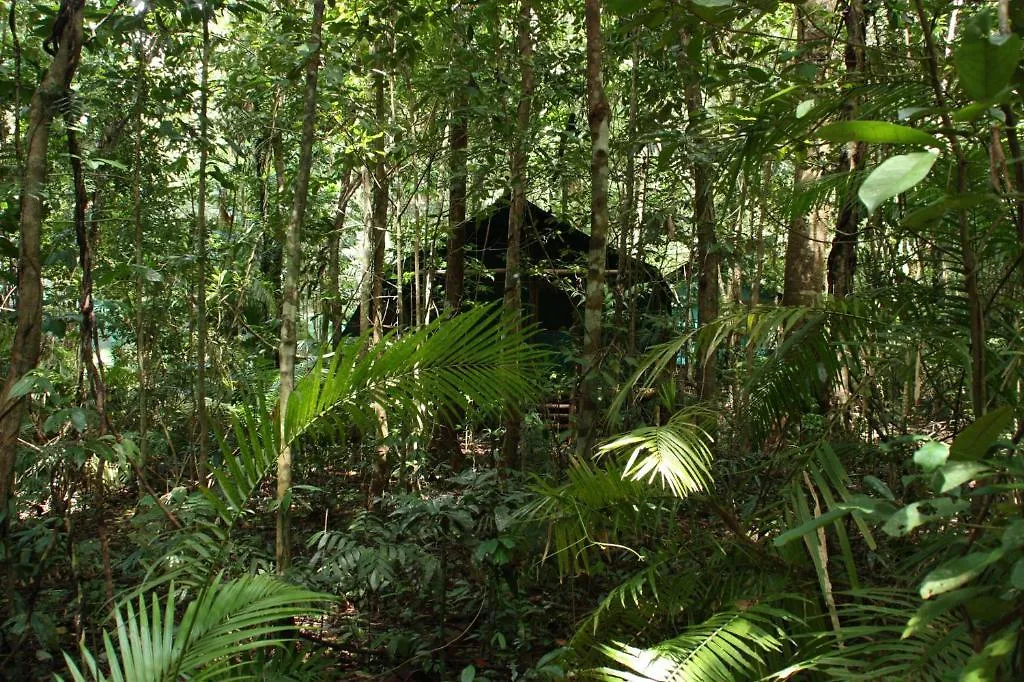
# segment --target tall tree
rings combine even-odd
[[[520,68],[520,90],[510,164],[511,201],[509,214],[504,297],[504,307],[507,315],[511,316],[515,330],[520,327],[522,311],[521,286],[521,240],[526,208],[527,143],[535,82],[533,63],[532,10],[532,0],[521,0],[518,19],[517,38],[517,49]],[[502,453],[503,460],[506,466],[513,466],[518,462],[522,423],[522,416],[514,407],[508,415]]]
[[[828,220],[825,209],[816,204],[807,215],[798,209],[794,209],[789,226],[785,256],[783,305],[794,306],[812,305],[819,301],[825,287],[825,246],[827,242]],[[833,0],[808,0],[795,6],[798,40],[801,54],[820,68],[824,66],[827,35],[823,31],[823,18],[829,16],[833,10]],[[800,150],[794,161],[794,195],[803,192],[820,176],[817,165],[808,159],[808,155],[818,155],[820,150],[815,148],[811,150]]]
[[[206,209],[207,187],[207,170],[209,154],[209,120],[208,111],[210,59],[209,2],[204,1],[202,5],[202,49],[200,87],[199,138],[200,153],[198,174],[197,225],[197,262],[195,294],[196,340],[196,383],[195,390],[198,427],[198,475],[200,480],[205,479],[208,456],[208,432],[206,404],[206,374],[208,326],[206,316],[207,243],[207,222]]]
[[[449,128],[449,229],[447,251],[445,290],[448,308],[456,313],[461,307],[464,285],[465,267],[465,232],[467,177],[468,119],[467,113],[469,84],[457,82],[451,97],[451,110]],[[464,56],[460,48],[464,47],[460,39],[456,46],[455,56],[458,61]]]
[[[324,0],[314,0],[309,42],[311,50],[306,66],[303,105],[302,133],[292,206],[286,232],[281,338],[280,347],[280,381],[279,416],[283,439],[288,402],[294,385],[297,344],[298,301],[301,251],[300,232],[306,214],[317,110],[317,91],[324,9]],[[284,445],[279,454],[277,466],[277,520],[275,554],[278,573],[283,573],[290,564],[290,532],[287,499],[291,489],[292,473],[292,452],[290,446]]]
[[[843,298],[852,293],[857,260],[858,229],[861,217],[860,204],[851,182],[850,188],[846,191],[836,224],[836,230],[827,261],[827,282],[829,292],[837,298]],[[845,62],[848,80],[855,85],[862,79],[866,68],[865,40],[866,36],[866,19],[863,0],[849,0],[843,16],[846,29]],[[850,173],[863,167],[867,153],[867,143],[860,141],[846,143],[841,152],[838,171],[842,173]],[[857,103],[853,97],[847,100],[843,114],[846,119],[854,119]]]
[[[84,0],[62,0],[51,34],[44,46],[54,58],[31,99],[25,149],[25,162],[20,197],[17,318],[8,373],[0,403],[0,514],[5,534],[8,526],[9,503],[13,494],[14,468],[18,437],[26,402],[25,394],[12,395],[12,389],[38,364],[41,351],[42,314],[41,244],[44,200],[48,172],[47,157],[50,128],[61,101],[65,100],[80,60],[83,37],[83,16]]]
[[[714,169],[701,153],[696,153],[692,165],[694,222],[697,240],[697,264],[698,270],[697,315],[698,326],[705,326],[719,317],[721,295],[719,282],[721,259],[716,230],[714,196]],[[700,139],[701,129],[707,118],[701,82],[700,63],[681,64],[684,77],[684,95],[688,120],[688,131],[694,140]],[[702,400],[712,399],[717,391],[717,353],[708,353],[701,356],[698,378],[699,394]],[[690,35],[685,30],[681,33],[682,55],[689,53]]]
[[[577,452],[582,456],[590,451],[596,436],[597,418],[600,381],[598,369],[603,351],[603,319],[605,272],[609,218],[608,207],[609,147],[611,112],[604,89],[602,70],[601,0],[585,0],[587,106],[592,149],[591,160],[591,231],[588,255],[588,267],[584,324],[584,340],[581,371],[580,400],[578,415]]]

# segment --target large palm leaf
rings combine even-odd
[[[104,675],[91,652],[82,647],[83,668],[93,679],[138,682],[157,680],[232,678],[231,669],[246,662],[237,654],[279,645],[291,636],[282,625],[297,617],[316,612],[315,603],[330,597],[302,590],[274,578],[248,576],[229,580],[220,574],[231,547],[231,531],[248,512],[251,499],[272,468],[280,448],[323,426],[345,424],[367,427],[380,408],[398,415],[430,405],[445,416],[471,404],[485,412],[495,412],[538,395],[542,382],[546,354],[525,344],[527,335],[517,330],[492,306],[440,321],[403,337],[393,333],[372,348],[366,338],[340,347],[331,358],[318,361],[311,372],[299,381],[289,401],[282,437],[276,414],[268,411],[261,400],[232,414],[230,432],[218,439],[224,463],[211,471],[217,486],[203,491],[191,510],[192,526],[176,531],[182,539],[171,557],[129,599],[139,598],[137,611],[130,600],[115,611],[116,635],[103,634],[110,677]],[[196,591],[177,626],[174,582],[164,601],[148,592],[173,580]],[[85,680],[84,674],[68,659],[75,680]]]
[[[81,668],[65,654],[73,679],[80,682],[88,680],[122,682],[171,682],[181,679],[233,679],[232,671],[243,663],[238,654],[277,647],[291,638],[287,633],[294,628],[291,619],[317,612],[316,604],[324,601],[324,596],[266,576],[244,576],[230,581],[219,576],[189,604],[176,625],[177,587],[172,584],[165,599],[152,594],[149,600],[141,596],[136,607],[131,601],[114,610],[115,634],[104,632],[103,639],[109,674],[103,673],[94,655],[83,646]]]
[[[598,678],[607,682],[732,682],[745,679],[760,679],[769,656],[782,652],[788,638],[781,625],[793,619],[791,614],[771,607],[756,605],[746,609],[719,612],[701,623],[688,628],[680,635],[650,648],[640,648],[621,643],[602,647],[603,652],[622,667],[617,668],[605,667],[595,671]]]

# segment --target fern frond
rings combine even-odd
[[[102,672],[93,654],[83,645],[81,652],[85,662],[84,671],[65,653],[65,658],[75,682],[97,681],[170,682],[180,679],[223,679],[242,663],[236,656],[242,652],[275,648],[292,639],[293,618],[315,615],[322,611],[316,604],[330,600],[331,596],[311,592],[268,576],[246,576],[226,581],[219,576],[187,606],[179,624],[175,625],[177,587],[173,583],[163,601],[154,593],[148,603],[145,597],[139,599],[137,609],[131,601],[114,610],[115,631],[103,633],[107,674]]]
[[[680,635],[650,648],[641,648],[622,643],[602,647],[603,653],[619,664],[621,668],[605,667],[595,671],[599,679],[609,682],[731,682],[744,679],[757,679],[761,677],[769,655],[781,653],[788,639],[781,624],[794,619],[788,612],[757,604],[747,609],[721,612],[690,628]]]

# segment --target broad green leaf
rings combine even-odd
[[[939,487],[939,492],[944,493],[948,492],[967,482],[978,478],[989,471],[988,467],[974,462],[948,462],[939,470],[938,474],[941,480]]]
[[[893,537],[904,536],[916,528],[924,524],[937,519],[947,518],[968,508],[969,504],[967,500],[954,500],[950,498],[937,498],[932,500],[922,501],[905,506],[890,517],[883,526],[883,531]]]
[[[871,475],[867,475],[862,478],[864,483],[890,501],[895,501],[895,497],[888,485],[878,478]]]
[[[928,472],[934,471],[945,463],[949,455],[950,447],[946,444],[932,440],[925,443],[914,453],[913,458],[914,462]]]
[[[901,636],[903,640],[924,630],[937,618],[950,610],[957,608],[991,589],[987,586],[976,586],[947,592],[933,600],[923,602],[908,622]]]
[[[476,669],[474,665],[470,664],[465,667],[462,671],[460,675],[460,682],[473,682],[476,678]]]
[[[971,37],[963,39],[955,50],[953,56],[961,87],[968,96],[977,101],[990,101],[996,99],[1009,84],[1019,62],[1021,53],[1021,39],[1015,35],[994,35],[986,37]]]
[[[988,639],[982,650],[970,658],[962,670],[959,678],[960,682],[994,682],[1000,678],[997,674],[998,669],[1003,660],[1015,650],[1019,635],[1020,619],[1005,628],[996,635]]]
[[[902,225],[909,228],[920,228],[939,221],[949,212],[954,211],[967,210],[986,203],[996,203],[1001,200],[993,193],[975,193],[971,194],[948,195],[928,205],[913,211],[902,220]]]
[[[81,407],[75,407],[70,410],[70,420],[75,429],[80,433],[85,431],[88,425],[86,413]]]
[[[934,152],[917,152],[889,158],[874,169],[865,180],[857,194],[871,213],[886,201],[914,187],[927,176],[938,157]]]
[[[934,596],[961,587],[975,578],[987,567],[1001,558],[1004,552],[1000,547],[989,552],[976,552],[948,561],[930,572],[924,579],[920,588],[920,596],[924,599],[929,599]]]
[[[1019,590],[1024,590],[1024,557],[1016,561],[1011,572],[1010,579],[1010,584],[1015,588]]]
[[[1002,544],[1003,548],[1009,551],[1024,546],[1024,520],[1018,519],[1011,523],[1004,531],[1002,537]]]
[[[835,122],[824,126],[818,131],[818,137],[834,143],[841,143],[853,141],[860,141],[875,144],[906,144],[930,146],[939,146],[940,142],[937,138],[919,129],[883,121],[859,120]]]
[[[987,413],[961,431],[956,437],[950,447],[949,460],[966,461],[972,461],[980,459],[985,455],[989,448],[1010,425],[1013,419],[1013,408],[1007,405]]]
[[[13,385],[8,395],[8,399],[18,399],[34,391],[37,383],[38,377],[32,374],[26,374]]]
[[[814,106],[816,101],[812,99],[808,99],[803,101],[799,103],[796,109],[796,116],[798,119],[802,118],[807,115]]]

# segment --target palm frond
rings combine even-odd
[[[230,580],[216,579],[187,606],[179,623],[175,625],[177,587],[172,583],[164,600],[152,593],[148,605],[145,596],[139,599],[137,608],[130,602],[114,610],[115,631],[103,633],[106,673],[102,672],[96,658],[83,644],[81,652],[84,670],[65,654],[72,677],[76,682],[111,680],[117,682],[169,682],[180,679],[222,679],[241,664],[238,653],[275,648],[292,639],[293,618],[321,613],[318,603],[329,600],[330,596],[312,592],[267,576],[246,576]]]
[[[769,655],[781,653],[788,639],[781,624],[794,619],[788,612],[762,605],[754,605],[747,609],[726,611],[713,615],[702,623],[688,628],[681,635],[649,648],[636,647],[622,643],[602,647],[603,653],[619,664],[620,668],[603,667],[594,672],[598,678],[607,682],[734,682],[738,680],[761,678]]]
[[[290,398],[285,419],[285,444],[291,444],[303,434],[340,415],[361,429],[372,429],[376,422],[375,405],[391,414],[410,415],[425,403],[433,404],[441,417],[453,417],[472,405],[477,412],[494,413],[513,405],[521,404],[540,395],[547,355],[538,347],[526,344],[529,334],[517,330],[497,306],[486,306],[449,318],[442,318],[423,328],[400,336],[393,332],[372,348],[366,336],[355,344],[340,346],[330,358],[321,359],[308,374],[298,382]]]
[[[636,481],[645,481],[649,484],[657,480],[674,495],[681,498],[691,493],[706,492],[712,485],[711,464],[712,456],[709,446],[712,438],[698,422],[716,418],[709,412],[696,408],[691,408],[677,413],[664,426],[644,426],[614,439],[599,448],[599,455],[632,450],[623,468],[622,476]]]

